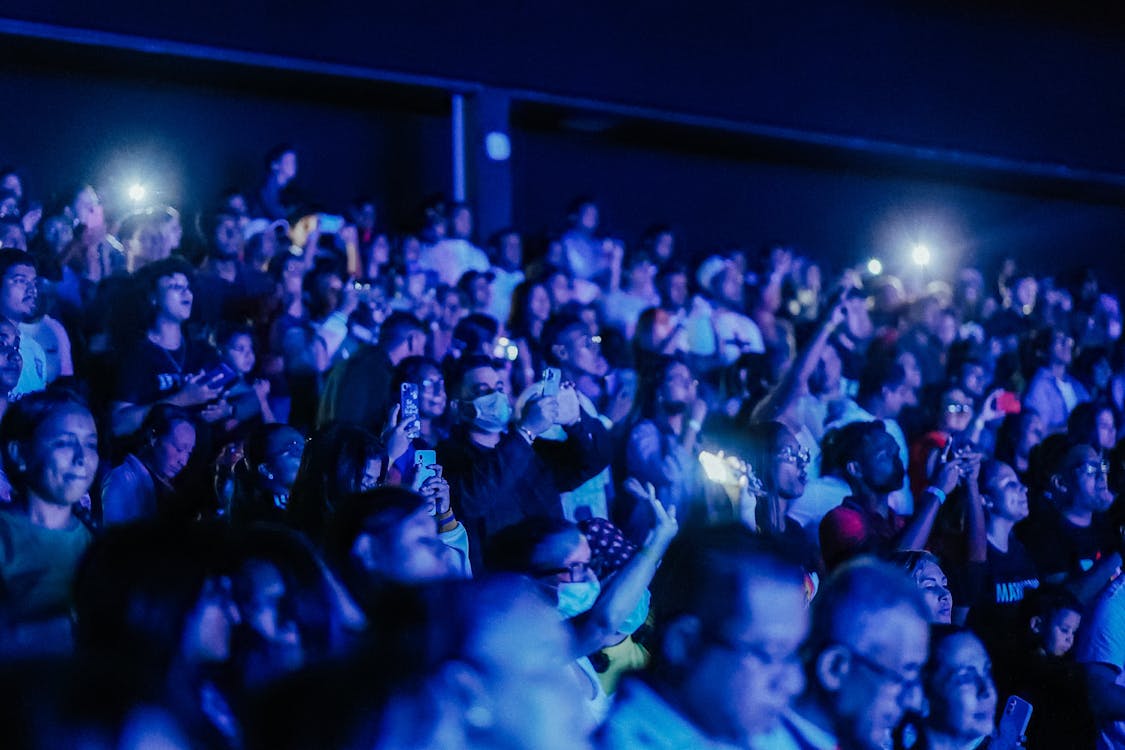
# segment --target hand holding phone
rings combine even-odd
[[[1025,700],[1017,696],[1010,696],[1005,704],[1002,716],[997,726],[996,734],[990,746],[991,750],[1020,750],[1033,710],[1033,706]]]
[[[440,467],[435,468],[436,464],[436,452],[433,450],[415,450],[413,463],[414,469],[414,479],[412,483],[412,489],[417,492],[425,481],[431,477],[436,476]]]
[[[561,372],[560,368],[548,367],[543,370],[541,381],[542,385],[541,394],[544,396],[558,396],[561,382]]]

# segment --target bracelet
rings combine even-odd
[[[930,493],[939,501],[939,505],[943,505],[947,498],[947,493],[939,487],[933,486],[929,486],[925,490]]]

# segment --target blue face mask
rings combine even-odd
[[[557,590],[558,598],[557,610],[564,619],[569,619],[588,611],[593,607],[601,592],[600,581],[595,580],[591,581],[571,582],[560,583]]]
[[[479,430],[490,433],[498,433],[506,429],[511,418],[512,411],[510,402],[506,393],[498,391],[478,397],[471,402],[474,412],[471,423]]]
[[[618,629],[619,632],[625,634],[632,634],[644,624],[647,619],[650,607],[651,592],[646,588],[638,601],[637,605]]]

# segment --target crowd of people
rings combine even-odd
[[[391,232],[370,197],[329,214],[297,193],[298,151],[281,145],[268,154],[260,185],[218,196],[213,210],[188,223],[169,205],[108,217],[95,186],[83,185],[56,201],[35,201],[16,168],[0,173],[0,701],[6,748],[526,748],[829,750],[1125,747],[1125,579],[1122,572],[1125,468],[1125,347],[1118,296],[1089,268],[1045,277],[1008,260],[995,273],[964,266],[947,280],[882,275],[779,245],[695,253],[666,225],[626,240],[603,229],[597,200],[576,198],[556,234],[534,239],[510,227],[479,243],[470,205],[429,200],[412,228]]]

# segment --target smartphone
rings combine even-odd
[[[1021,746],[1020,742],[1025,735],[1033,710],[1033,706],[1025,700],[1017,696],[1010,696],[1007,700],[1001,717],[998,723],[996,735],[990,746],[993,750],[1015,750]]]
[[[1021,412],[1022,406],[1018,396],[1014,393],[1010,391],[1001,391],[996,398],[996,408],[1006,414],[1017,414]]]
[[[225,363],[221,363],[206,373],[204,377],[204,383],[213,388],[224,390],[232,384],[238,379],[238,375],[230,366]]]
[[[417,385],[413,383],[402,383],[400,391],[400,421],[413,421],[417,422],[419,415],[419,389]],[[420,435],[420,426],[416,426],[406,433],[412,439],[417,439]]]
[[[336,234],[344,225],[345,221],[343,217],[338,215],[322,214],[317,214],[318,220],[317,227],[320,233],[325,234]]]
[[[431,477],[438,475],[440,467],[436,467],[436,451],[432,450],[416,450],[414,454],[414,479],[412,484],[412,488],[415,492],[419,491],[423,483]]]
[[[953,445],[953,440],[951,436],[947,441],[944,447],[943,451],[941,455],[941,463],[947,463],[950,459],[950,457]]]
[[[558,396],[561,382],[561,370],[553,367],[549,367],[544,369],[541,380],[542,384],[542,396]]]

